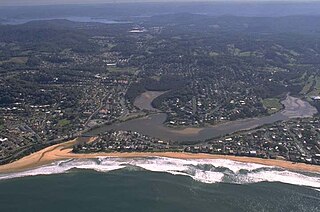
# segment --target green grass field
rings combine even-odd
[[[106,69],[110,72],[114,72],[125,73],[134,73],[132,74],[137,73],[135,72],[139,69],[130,67],[123,68],[120,68],[115,66],[110,66]]]
[[[312,74],[308,79],[303,88],[301,92],[299,93],[305,95],[309,92],[310,92],[310,90],[314,82],[314,77]]]
[[[310,96],[318,96],[320,93],[320,78],[319,76],[315,76],[317,77],[314,77],[315,83],[313,87],[312,86],[312,90],[307,94]]]
[[[269,114],[271,114],[277,112],[282,109],[283,106],[282,105],[280,101],[280,99],[274,98],[269,98],[262,100],[262,103],[266,109],[267,109]]]
[[[63,120],[59,120],[58,123],[59,126],[62,127],[66,126],[70,124],[70,121],[66,119],[61,119]]]

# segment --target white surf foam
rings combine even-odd
[[[105,172],[123,168],[126,166],[121,166],[118,164],[113,163],[115,162],[110,161],[110,163],[103,166],[99,165],[98,163],[93,160],[64,160],[62,161],[54,162],[54,163],[44,166],[39,167],[31,170],[21,172],[6,174],[0,174],[0,180],[7,179],[23,177],[30,176],[44,175],[59,174],[65,173],[74,168],[83,169],[90,169],[101,172]]]
[[[15,173],[5,174],[0,175],[0,180],[2,179],[6,179],[22,177],[29,176],[43,175],[58,174],[66,172],[68,170],[65,168],[59,167],[57,162],[49,165],[37,168],[27,171]]]
[[[297,185],[312,187],[316,189],[320,189],[320,173],[308,174],[298,173],[274,167],[261,165],[252,163],[245,163],[222,159],[194,159],[190,160],[182,159],[175,159],[162,157],[138,158],[121,158],[101,157],[96,159],[74,159],[61,161],[27,171],[17,173],[5,174],[0,175],[0,180],[5,179],[29,176],[41,175],[58,174],[65,173],[74,168],[81,169],[91,169],[100,172],[107,172],[128,167],[138,167],[149,171],[158,172],[164,172],[176,175],[190,176],[195,180],[206,183],[213,183],[224,182],[242,184],[254,183],[266,181],[271,182],[279,182]]]
[[[229,160],[223,159],[202,159],[200,160],[195,160],[199,163],[206,164],[210,164],[216,167],[223,167],[228,169],[235,173],[237,173],[241,170],[246,170],[250,171],[255,170],[261,168],[272,167],[253,163],[246,163]]]
[[[316,188],[320,188],[320,180],[319,176],[317,177],[306,176],[306,175],[289,171],[285,170],[281,171],[270,170],[266,171],[262,171],[255,173],[248,173],[247,177],[248,175],[249,182],[247,183],[267,181],[270,182],[279,182],[298,185],[307,186]]]
[[[194,179],[201,182],[208,183],[213,183],[222,182],[222,178],[224,177],[224,174],[220,172],[206,171],[202,171],[196,170],[195,174],[193,175],[188,175],[190,176]]]

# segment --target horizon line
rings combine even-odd
[[[8,2],[3,5],[0,2],[0,8],[3,7],[25,7],[48,6],[83,6],[106,5],[137,4],[142,4],[165,3],[222,3],[226,4],[241,3],[252,3],[256,4],[271,3],[286,3],[290,4],[301,3],[307,4],[308,3],[320,3],[320,1],[318,0],[230,0],[226,1],[222,0],[198,0],[200,1],[194,0],[153,0],[155,1],[149,0],[146,1],[142,0],[137,0],[133,2],[129,0],[115,0],[108,2],[101,2],[98,0],[95,2],[78,2],[80,3],[75,2],[65,3],[61,2],[55,3],[51,2],[51,1],[47,3],[31,2],[30,3],[26,2],[21,4],[17,2],[17,3]]]

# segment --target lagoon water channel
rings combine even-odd
[[[286,99],[282,101],[284,108],[283,110],[269,116],[258,117],[226,122],[221,124],[205,126],[201,128],[193,127],[179,128],[179,129],[167,127],[163,124],[168,116],[165,112],[158,111],[158,113],[152,114],[142,118],[139,118],[109,125],[104,125],[85,133],[88,135],[97,135],[112,129],[115,130],[121,130],[134,131],[153,137],[165,140],[178,141],[200,141],[221,136],[243,130],[252,129],[267,124],[271,124],[278,121],[287,120],[291,118],[307,117],[311,117],[318,112],[314,107],[307,102],[297,98],[288,95]],[[151,104],[153,100],[165,92],[147,91],[136,98],[134,105],[140,109],[157,111]]]

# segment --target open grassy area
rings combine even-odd
[[[283,105],[281,104],[280,99],[274,98],[269,98],[262,100],[262,104],[264,105],[264,107],[269,111],[267,112],[271,114],[277,112],[282,109]]]
[[[314,81],[313,85],[310,90],[308,94],[308,96],[316,96],[320,95],[320,78],[319,76],[315,76],[317,77],[314,77]]]
[[[22,64],[26,64],[28,60],[28,57],[11,57],[13,58],[8,59],[10,60],[0,61],[0,64],[9,63]]]
[[[161,77],[159,76],[152,76],[151,78],[157,81],[160,81]]]
[[[135,72],[139,69],[131,67],[121,68],[114,66],[110,66],[106,69],[108,69],[108,71],[112,72],[127,73],[134,73],[132,74],[137,73]]]
[[[314,77],[315,76],[311,75],[306,82],[301,92],[300,93],[304,95],[310,92],[310,90],[314,82]]]
[[[218,56],[219,56],[219,53],[214,51],[210,51],[212,52],[209,52],[209,56],[213,57]]]
[[[249,51],[244,51],[246,52],[240,52],[239,55],[241,57],[248,57],[252,55],[253,54]]]
[[[61,128],[62,127],[66,126],[70,124],[70,121],[66,119],[61,119],[63,120],[59,120],[58,124]]]
[[[320,77],[318,76],[311,75],[306,81],[303,88],[300,93],[301,94],[307,96],[309,99],[312,96],[319,96],[320,94]]]
[[[107,44],[109,49],[111,49],[116,46],[116,44],[110,43]]]

